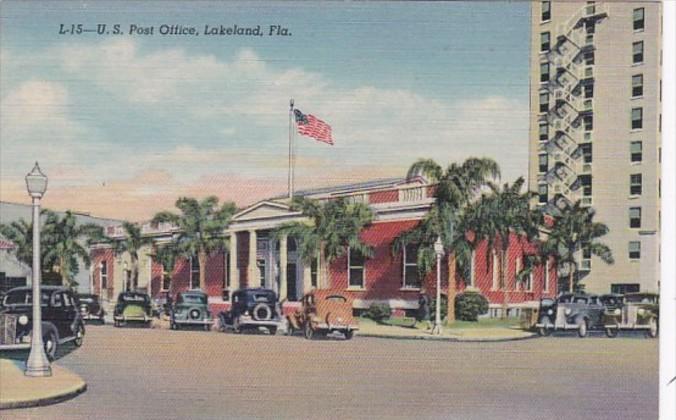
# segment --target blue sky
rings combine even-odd
[[[528,68],[529,6],[527,2],[359,3],[241,3],[135,2],[108,3],[2,2],[0,12],[3,24],[0,35],[2,125],[0,129],[0,191],[3,200],[26,201],[22,178],[36,158],[51,178],[46,204],[61,208],[74,208],[104,216],[142,219],[171,204],[180,195],[215,195],[245,204],[286,190],[287,100],[294,96],[298,108],[332,124],[337,145],[332,147],[297,136],[297,188],[403,175],[411,162],[420,157],[433,157],[442,164],[474,155],[492,156],[501,164],[505,180],[526,174],[528,138]],[[193,26],[201,33],[205,25],[220,26],[282,25],[293,34],[288,37],[161,36],[156,32],[163,23]],[[60,23],[95,27],[96,23],[121,24],[125,36],[58,35]],[[128,25],[156,26],[154,36],[127,36]]]

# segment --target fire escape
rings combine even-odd
[[[564,23],[557,25],[554,32],[557,36],[547,57],[551,74],[546,87],[551,99],[548,111],[541,116],[541,121],[546,121],[549,128],[548,140],[539,144],[540,151],[548,154],[549,170],[539,176],[539,181],[547,183],[550,194],[549,204],[560,208],[579,199],[586,205],[591,205],[591,197],[584,197],[581,176],[591,175],[591,165],[584,162],[581,144],[591,142],[593,125],[593,93],[594,73],[593,60],[588,60],[585,56],[594,51],[594,37],[595,25],[607,16],[604,6],[589,3],[583,7]]]

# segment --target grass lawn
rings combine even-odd
[[[497,319],[487,318],[485,319],[481,319],[476,322],[466,321],[456,321],[449,325],[449,324],[444,323],[444,328],[461,329],[492,328],[502,328],[519,327],[519,321],[517,318],[503,319]],[[413,328],[414,318],[404,317],[392,317],[385,320],[379,325]],[[376,322],[368,318],[363,317],[359,317],[359,322],[366,324],[377,324]],[[415,329],[421,330],[425,330],[427,324],[418,322],[419,323],[415,323]]]

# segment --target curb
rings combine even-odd
[[[57,395],[31,400],[18,401],[4,402],[0,402],[0,410],[17,409],[34,407],[45,406],[54,404],[69,400],[83,393],[87,390],[87,384],[84,382],[76,388]]]
[[[402,340],[422,340],[446,342],[473,343],[484,343],[499,342],[518,341],[539,338],[538,334],[534,334],[518,337],[499,338],[477,339],[465,339],[454,337],[421,336],[407,336],[391,335],[371,334],[367,333],[365,334],[356,334],[360,337],[391,339]]]

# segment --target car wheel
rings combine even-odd
[[[588,334],[588,328],[587,321],[583,319],[582,319],[578,321],[578,336],[582,338],[586,337]]]
[[[548,336],[552,333],[551,328],[549,328],[550,324],[547,319],[543,319],[539,322],[545,326],[539,327],[538,327],[537,331],[539,336]]]
[[[209,324],[205,324],[204,326],[204,330],[206,331],[210,331],[211,327],[211,325]]]
[[[658,335],[659,330],[658,325],[657,319],[655,318],[651,318],[649,322],[649,329],[647,335],[651,338],[656,338]]]
[[[276,335],[277,329],[277,327],[268,327],[268,332],[269,330],[270,335]]]
[[[315,333],[312,327],[309,322],[306,322],[304,325],[304,335],[306,339],[311,340],[314,338],[315,334]]]
[[[354,334],[354,330],[349,330],[345,332],[345,339],[347,340],[351,340],[353,338]]]
[[[43,344],[46,356],[51,362],[55,359],[58,346],[58,340],[55,331],[49,331],[44,334],[43,339]]]
[[[605,329],[606,336],[610,338],[616,338],[619,332],[619,326],[614,326],[616,327],[609,327]]]
[[[85,332],[84,328],[81,324],[77,326],[77,330],[75,334],[75,339],[73,342],[76,347],[81,347],[83,343]]]

